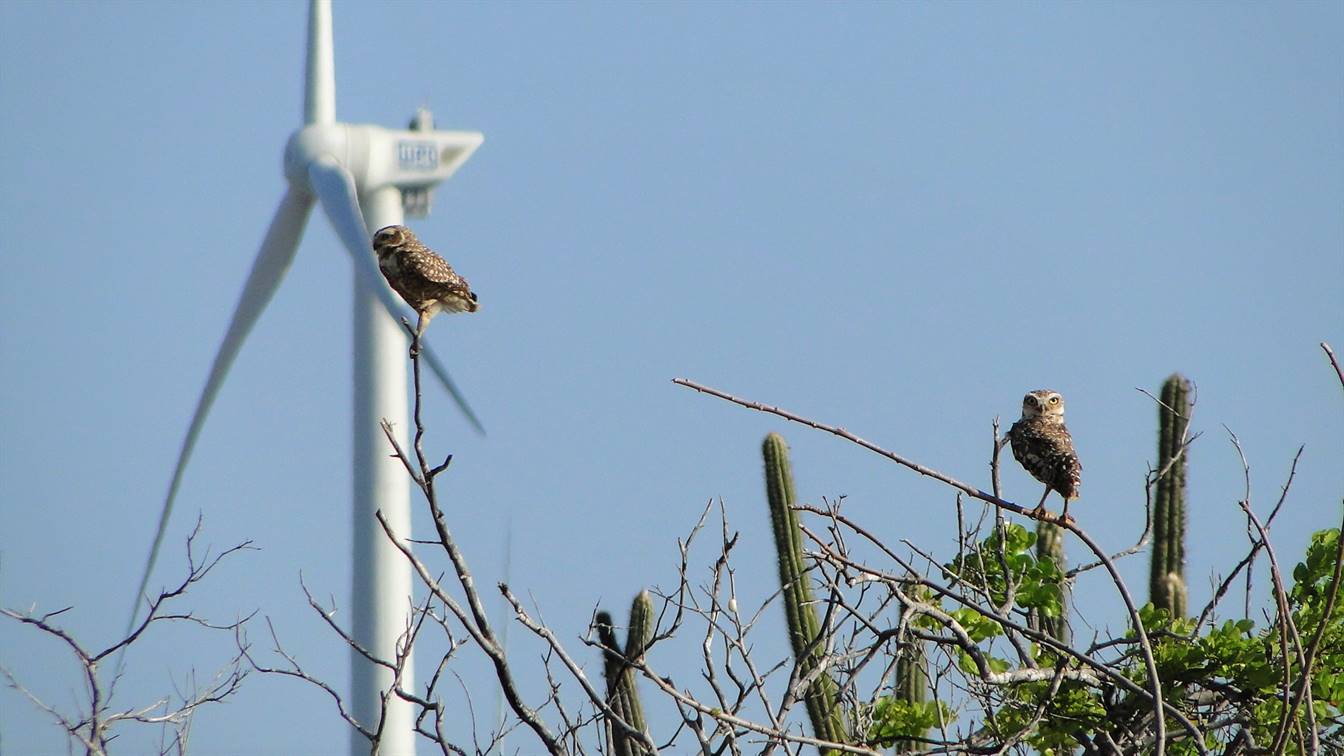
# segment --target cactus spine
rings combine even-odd
[[[606,612],[598,612],[596,622],[599,639],[604,647],[604,672],[607,688],[607,702],[618,717],[636,730],[645,731],[646,725],[636,685],[635,671],[625,660],[639,660],[652,638],[654,621],[652,603],[647,591],[642,591],[632,602],[626,640],[623,651],[624,657],[609,650],[621,648],[613,628],[611,615]],[[647,752],[639,740],[614,725],[609,730],[613,753],[617,756],[640,756]]]
[[[1156,485],[1153,543],[1150,573],[1150,600],[1155,607],[1167,610],[1176,618],[1186,615],[1187,590],[1184,578],[1184,544],[1186,525],[1186,458],[1181,452],[1189,421],[1191,405],[1189,381],[1179,374],[1172,374],[1163,385],[1159,410],[1158,470],[1160,476]]]
[[[793,509],[795,494],[787,446],[781,436],[772,432],[764,439],[763,448],[767,496],[772,526],[778,553],[778,564],[790,641],[801,677],[812,676],[824,655],[824,644],[819,641],[820,626],[803,557],[802,534],[797,515]],[[828,674],[822,673],[814,677],[805,694],[805,702],[815,737],[834,742],[847,742],[845,723],[839,704],[836,684]]]
[[[1038,523],[1036,532],[1037,538],[1035,546],[1037,560],[1052,560],[1062,575],[1065,570],[1064,539],[1064,530],[1055,524],[1042,521]],[[1070,641],[1070,631],[1067,620],[1069,597],[1069,589],[1066,581],[1061,580],[1058,586],[1060,593],[1060,616],[1051,618],[1033,612],[1033,626],[1038,630],[1066,644]]]

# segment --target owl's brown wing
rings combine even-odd
[[[1081,485],[1081,477],[1082,465],[1071,445],[1055,461],[1053,488],[1061,493],[1066,499],[1074,499],[1079,497]]]
[[[453,270],[450,264],[439,255],[422,246],[420,248],[409,250],[404,254],[401,268],[407,273],[417,277],[427,284],[436,284],[451,287],[457,287],[468,288],[464,279]]]
[[[1051,434],[1053,438],[1044,455],[1050,478],[1049,485],[1067,499],[1073,499],[1078,497],[1081,484],[1081,463],[1076,454],[1070,434],[1063,425],[1055,426]]]
[[[1076,498],[1079,492],[1082,466],[1076,455],[1070,435],[1063,425],[1018,421],[1008,432],[1014,456],[1021,465],[1035,478],[1068,499]]]
[[[404,254],[401,267],[406,279],[405,283],[419,292],[421,301],[437,300],[445,309],[454,312],[475,311],[477,298],[464,278],[455,272],[446,260],[422,245],[418,245]]]

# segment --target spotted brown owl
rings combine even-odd
[[[420,242],[410,229],[401,225],[390,225],[379,230],[373,235],[372,245],[377,257],[380,270],[390,285],[418,313],[417,337],[422,335],[430,320],[440,312],[476,312],[478,308],[477,295],[471,291],[467,281],[455,272],[443,258]]]
[[[1067,511],[1070,500],[1078,498],[1082,466],[1077,457],[1071,437],[1064,423],[1064,399],[1057,391],[1043,389],[1027,393],[1023,400],[1021,417],[1006,433],[1015,458],[1031,475],[1047,486],[1038,506],[1030,513],[1037,518],[1045,512],[1044,503],[1053,489],[1065,499],[1061,519],[1068,519]]]

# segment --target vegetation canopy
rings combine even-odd
[[[431,467],[422,448],[419,353],[413,349],[416,433],[406,450],[384,422],[389,445],[421,492],[436,529],[434,540],[408,542],[378,514],[383,529],[415,571],[424,589],[393,659],[374,659],[336,622],[334,609],[308,601],[343,642],[394,673],[382,700],[405,700],[417,707],[416,733],[443,754],[522,752],[618,754],[864,753],[1306,754],[1344,753],[1344,544],[1339,526],[1316,531],[1299,562],[1282,562],[1269,537],[1270,526],[1287,507],[1301,449],[1277,499],[1268,508],[1252,504],[1249,467],[1236,436],[1231,435],[1247,481],[1238,507],[1247,523],[1248,543],[1199,612],[1189,611],[1184,568],[1186,524],[1210,512],[1188,512],[1187,472],[1195,385],[1175,374],[1153,399],[1158,411],[1157,460],[1142,483],[1146,515],[1138,541],[1118,553],[1106,553],[1078,523],[1003,499],[998,470],[1006,440],[996,419],[985,490],[890,451],[840,428],[678,378],[683,387],[837,436],[950,488],[947,517],[956,527],[943,544],[887,543],[846,511],[844,497],[809,503],[798,495],[785,438],[773,432],[762,442],[763,508],[746,532],[732,529],[724,504],[711,502],[676,545],[681,565],[670,583],[633,584],[627,621],[596,609],[588,629],[550,627],[503,582],[495,586],[543,656],[508,653],[500,622],[490,622],[474,576],[453,535],[436,486],[452,458]],[[212,559],[196,558],[188,541],[190,573],[177,588],[161,594],[134,635],[100,652],[87,651],[56,624],[60,613],[3,612],[71,647],[85,684],[84,710],[68,714],[29,695],[89,755],[110,752],[116,727],[136,723],[170,728],[163,752],[184,752],[191,716],[236,694],[250,671],[289,676],[330,695],[338,714],[379,752],[385,721],[356,721],[336,688],[309,673],[272,632],[273,651],[260,653],[248,636],[250,617],[221,627],[170,607],[238,546]],[[146,707],[119,707],[98,674],[98,662],[131,644],[152,624],[181,619],[234,634],[239,654],[213,684]],[[734,549],[742,538],[774,539],[780,588],[768,597],[738,594]],[[1113,593],[1118,616],[1086,619],[1071,604],[1072,585],[1083,576]],[[482,654],[493,672],[494,691],[458,687],[454,666],[467,653]],[[1148,598],[1137,597],[1118,572],[1117,561],[1150,555]],[[401,682],[413,647],[435,670],[414,690]],[[506,710],[498,722],[476,715],[481,699],[497,692]],[[788,650],[757,640],[782,619]],[[1331,348],[1321,344],[1343,387],[1344,376]],[[541,677],[545,695],[524,694]]]

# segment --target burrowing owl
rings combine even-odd
[[[455,272],[443,258],[420,242],[410,229],[401,225],[391,225],[378,230],[372,238],[372,245],[377,257],[380,270],[391,286],[418,314],[417,337],[422,335],[430,320],[440,312],[474,312],[478,310],[477,296],[470,289],[466,280]]]
[[[1064,423],[1064,399],[1058,392],[1044,389],[1027,393],[1023,400],[1021,417],[1007,433],[1015,459],[1035,478],[1047,487],[1032,516],[1041,516],[1046,499],[1052,490],[1058,492],[1065,500],[1062,518],[1068,519],[1067,511],[1070,499],[1078,498],[1082,466],[1076,455],[1071,437]]]

